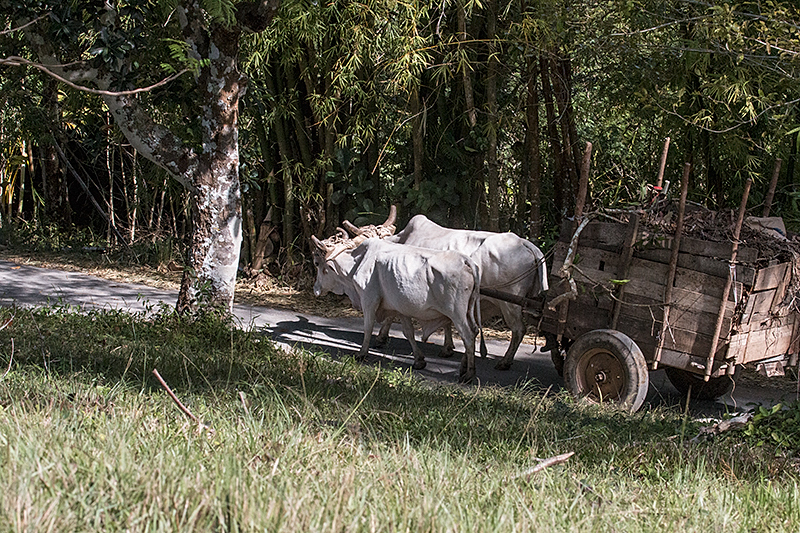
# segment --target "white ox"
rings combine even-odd
[[[468,255],[480,269],[480,288],[497,290],[515,295],[532,297],[548,289],[547,270],[543,254],[540,249],[530,242],[510,232],[502,233],[444,228],[433,222],[423,215],[415,215],[399,234],[384,237],[385,241],[435,250],[454,250]],[[512,333],[511,341],[504,356],[496,365],[496,369],[505,370],[510,368],[517,350],[526,332],[522,306],[482,295],[480,312],[484,318],[501,314]],[[389,217],[381,226],[364,226],[359,228],[344,220],[343,224],[348,231],[360,235],[385,235],[393,231],[396,210],[393,205]],[[445,327],[445,343],[441,354],[446,357],[452,354],[453,346],[452,334],[449,327]],[[384,341],[388,334],[392,322],[388,321],[383,324],[378,341]]]
[[[358,357],[367,356],[375,320],[382,321],[389,317],[399,318],[405,336],[411,344],[415,361],[412,368],[421,369],[425,367],[424,355],[415,341],[411,317],[415,318],[422,325],[422,341],[426,342],[429,335],[450,321],[454,324],[464,343],[465,353],[462,359],[459,374],[461,382],[470,382],[475,376],[475,339],[480,329],[478,268],[469,257],[458,252],[423,249],[391,243],[376,238],[363,240],[360,236],[353,240],[334,237],[322,241],[312,236],[314,261],[317,271],[314,294],[320,296],[330,292],[347,295],[355,307],[364,313],[364,339]]]

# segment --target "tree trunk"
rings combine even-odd
[[[553,54],[550,59],[550,76],[553,86],[558,112],[559,129],[561,133],[562,165],[565,181],[564,185],[567,190],[566,198],[570,215],[573,211],[578,187],[578,170],[580,158],[576,159],[573,157],[572,146],[577,140],[571,138],[568,116],[568,110],[569,91],[559,67],[558,60]]]
[[[563,57],[558,60],[559,71],[564,85],[564,100],[565,104],[564,111],[564,120],[568,129],[571,145],[572,165],[575,170],[576,177],[579,175],[583,156],[581,149],[581,144],[578,138],[574,109],[572,104],[571,61],[568,57]]]
[[[239,99],[244,89],[237,64],[239,45],[239,32],[214,24],[210,36],[199,30],[196,34],[207,36],[201,56],[210,59],[210,66],[202,70],[198,81],[201,97],[201,117],[203,146],[215,145],[217,149],[200,153],[198,164],[192,177],[193,187],[191,242],[187,263],[188,269],[184,271],[177,307],[179,311],[191,311],[203,302],[231,313],[242,238],[242,210],[239,177],[238,119]]]
[[[539,112],[538,69],[535,61],[530,59],[528,63],[527,97],[526,102],[525,165],[526,172],[523,179],[527,179],[527,199],[530,206],[529,219],[530,224],[529,235],[534,238],[541,236],[542,223],[541,218],[541,205],[540,201],[541,187],[540,133]],[[521,210],[518,216],[519,220],[524,220],[524,211]],[[520,205],[524,205],[525,197],[520,199]]]
[[[563,154],[559,138],[558,127],[558,121],[555,110],[548,65],[548,62],[544,56],[540,56],[540,69],[542,80],[542,91],[545,104],[549,142],[553,159],[553,177],[554,201],[558,216],[557,222],[560,222],[560,216],[564,215],[565,201],[565,192],[568,188],[569,180],[564,171],[564,165],[562,160]]]
[[[477,113],[475,107],[471,71],[468,65],[464,65],[462,69],[462,82],[465,100],[465,105],[468,122],[471,128],[475,127],[477,123]],[[466,20],[466,12],[464,4],[464,0],[459,0],[457,7],[457,11],[458,29],[457,38],[459,42],[459,48],[462,52],[464,59],[468,61],[468,55],[464,48],[464,43],[467,39]]]
[[[274,128],[280,155],[280,165],[283,184],[284,209],[282,218],[283,232],[283,241],[285,245],[287,265],[291,265],[293,261],[293,244],[295,237],[294,219],[295,205],[295,194],[291,166],[292,156],[284,123],[281,117],[275,117]],[[268,90],[274,95],[278,94],[272,76],[268,75],[265,79]]]
[[[500,227],[499,220],[499,202],[500,198],[499,177],[499,164],[497,158],[498,126],[497,81],[498,61],[494,44],[496,29],[497,0],[492,0],[488,5],[487,30],[487,39],[490,44],[489,49],[488,69],[486,83],[486,92],[488,117],[487,132],[487,148],[486,161],[487,165],[488,209],[489,216],[488,223],[488,231],[499,231]]]

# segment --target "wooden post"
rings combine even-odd
[[[681,186],[681,191],[679,200],[675,234],[673,238],[668,274],[665,282],[664,301],[664,305],[661,331],[652,364],[652,370],[657,369],[661,356],[665,339],[669,325],[669,318],[673,287],[676,274],[684,221],[685,207],[688,194],[688,187],[690,174],[692,165],[689,163],[685,163]]]
[[[668,154],[670,142],[671,141],[670,137],[666,137],[661,157],[659,171],[657,176],[656,185],[657,188],[661,188]]]
[[[713,363],[721,331],[728,299],[732,285],[736,266],[735,264],[738,253],[739,238],[750,190],[752,183],[752,179],[748,178],[746,182],[734,230],[730,263],[730,267],[726,283],[723,289],[720,306],[712,339],[712,344],[707,358],[704,379],[708,381],[713,370]]]
[[[640,216],[640,212],[633,212],[629,221],[618,270],[616,274],[618,278],[623,280],[628,278],[635,242],[638,235]],[[617,290],[613,306],[612,317],[610,328],[616,330],[621,311],[626,284],[621,284]]]
[[[592,146],[592,142],[587,142],[585,152],[582,161],[579,184],[578,193],[576,200],[574,219],[572,227],[573,234],[576,231],[581,222],[588,192],[588,182],[591,158]],[[566,300],[560,305],[559,310],[557,330],[557,339],[560,341],[566,326],[566,321],[569,308],[569,300]]]
[[[776,188],[782,162],[782,158],[776,158],[774,169],[769,188],[765,197],[762,217],[768,217],[770,212],[771,206]]]

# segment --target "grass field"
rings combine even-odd
[[[189,321],[164,312],[150,319],[114,312],[77,313],[68,309],[0,309],[0,531],[570,531],[800,532],[800,465],[791,423],[782,426],[791,438],[772,442],[770,431],[753,425],[712,438],[695,439],[702,424],[686,416],[680,408],[648,407],[634,414],[578,404],[564,394],[524,387],[506,389],[434,385],[398,368],[370,366],[309,352],[283,353],[254,331],[240,331],[211,316]],[[153,375],[155,368],[201,424],[183,414]],[[571,452],[575,454],[559,464],[533,471],[542,460]]]

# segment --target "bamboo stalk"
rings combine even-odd
[[[664,296],[664,305],[661,330],[652,365],[653,370],[657,369],[662,353],[666,335],[669,324],[669,316],[671,307],[672,293],[675,278],[684,222],[685,207],[688,194],[688,190],[689,178],[692,166],[689,162],[684,165],[684,171],[681,184],[681,188],[676,225],[676,229],[672,244],[668,275],[667,274]]]
[[[771,180],[764,202],[762,217],[768,217],[770,212],[772,203],[774,198],[774,194],[776,189],[782,162],[782,158],[776,158],[773,174]]]
[[[708,381],[713,370],[713,362],[721,331],[728,299],[733,282],[735,271],[735,263],[738,254],[739,238],[741,229],[743,222],[750,190],[752,183],[752,179],[748,178],[746,182],[734,229],[733,239],[730,263],[730,268],[725,286],[724,286],[714,332],[712,339],[712,345],[707,358],[704,379]]]

